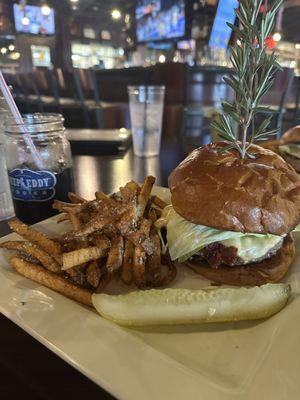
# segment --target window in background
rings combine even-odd
[[[95,67],[101,69],[109,69],[114,68],[120,65],[124,51],[122,48],[115,48],[111,46],[96,44],[85,44],[74,42],[72,44],[72,63],[75,68],[82,68],[86,69]]]
[[[36,45],[31,45],[30,48],[31,46],[32,63],[34,67],[51,67],[51,58],[50,47],[46,46]]]

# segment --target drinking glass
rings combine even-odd
[[[14,211],[12,199],[10,189],[7,171],[6,162],[4,143],[5,143],[4,130],[4,121],[10,117],[11,115],[4,97],[0,96],[0,221],[5,220],[10,218],[14,215]]]
[[[24,124],[19,124],[8,119],[5,124],[6,148],[6,153],[7,167],[16,216],[26,223],[32,224],[52,216],[58,212],[52,208],[54,198],[63,201],[68,201],[68,192],[73,191],[72,163],[70,145],[66,137],[63,123],[64,119],[60,114],[40,114],[28,114],[23,116]],[[34,144],[34,148],[29,144],[28,135],[30,135],[31,141]]]
[[[132,131],[133,137],[133,147],[135,155],[142,157],[156,156],[160,153],[161,134],[163,114],[165,87],[163,86],[128,86],[129,104]]]
[[[12,201],[7,171],[5,155],[5,151],[4,144],[0,144],[0,221],[5,220],[11,218],[14,214],[14,210]]]

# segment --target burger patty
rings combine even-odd
[[[222,265],[231,266],[236,266],[246,264],[238,255],[238,249],[232,245],[228,247],[218,242],[214,243],[210,244],[197,253],[193,255],[190,259],[192,261],[197,261],[197,259],[205,260],[211,268],[218,268]],[[283,242],[283,240],[276,245],[272,248],[263,256],[251,262],[260,262],[265,259],[269,258],[276,254],[281,247]]]

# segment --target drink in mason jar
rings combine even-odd
[[[10,186],[14,204],[16,216],[26,223],[32,224],[55,215],[58,212],[52,208],[54,199],[68,201],[68,192],[73,190],[72,164],[70,146],[65,134],[62,115],[57,114],[35,114],[23,116],[24,125],[17,124],[8,120],[5,127],[7,164]],[[30,134],[31,140],[36,151],[34,155],[31,147],[25,139],[23,134]]]

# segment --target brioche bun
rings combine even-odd
[[[300,215],[300,179],[294,170],[278,155],[271,151],[255,145],[251,146],[249,150],[255,157],[242,159],[236,150],[229,150],[221,153],[217,150],[229,144],[225,142],[217,142],[196,149],[172,172],[169,178],[169,186],[171,193],[171,201],[175,211],[188,221],[222,230],[266,234],[284,235],[290,232],[299,223]]]
[[[283,134],[279,141],[280,144],[300,143],[300,125],[293,127]]]

